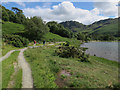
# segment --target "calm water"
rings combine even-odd
[[[90,43],[85,43],[81,45],[81,47],[85,47],[90,48],[86,50],[86,52],[87,54],[94,55],[94,54],[99,57],[101,57],[111,60],[118,61],[118,46],[119,44],[120,46],[120,41],[118,45],[118,43],[118,42],[88,42]]]

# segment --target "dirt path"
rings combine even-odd
[[[17,50],[12,50],[10,51],[4,56],[0,58],[0,62],[1,62],[9,57],[11,54],[12,53]]]
[[[30,72],[32,72],[29,65],[25,59],[24,56],[23,52],[28,48],[25,48],[24,49],[14,50],[9,51],[6,55],[0,58],[0,62],[1,62],[9,57],[11,54],[12,53],[15,51],[20,51],[18,58],[18,64],[22,69],[22,74],[23,72],[22,77],[22,88],[33,88],[33,82],[32,73]],[[35,47],[39,47],[44,45],[39,45],[41,46],[34,46]],[[51,45],[55,45],[53,44],[47,44],[50,46]],[[33,46],[29,47],[29,48],[33,48],[34,47]],[[10,85],[13,83],[11,80]],[[13,76],[14,76],[14,75],[13,74]],[[9,85],[8,86],[9,88]]]
[[[18,64],[21,66],[23,74],[22,77],[22,88],[33,88],[33,82],[31,70],[29,65],[26,61],[24,57],[24,56],[23,52],[28,48],[23,48],[25,49],[20,49],[20,52],[18,58]]]

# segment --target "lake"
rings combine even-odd
[[[120,46],[120,41],[118,45],[118,43],[119,42],[87,42],[89,43],[85,43],[80,46],[83,47],[87,47],[88,49],[87,48],[86,53],[91,55],[95,55],[99,57],[101,57],[111,60],[118,61],[118,46],[119,44]]]

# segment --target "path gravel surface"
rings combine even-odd
[[[9,57],[11,54],[12,53],[17,50],[12,50],[10,51],[4,56],[0,58],[0,62],[1,62]]]
[[[26,61],[24,57],[24,56],[23,52],[28,48],[23,48],[25,49],[20,49],[20,52],[18,58],[18,64],[21,66],[23,75],[22,76],[22,88],[33,88],[33,80],[31,70],[29,65]]]

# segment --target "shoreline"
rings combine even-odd
[[[100,41],[100,40],[92,40],[92,41],[89,41],[87,42],[88,43],[88,42],[120,42],[120,41],[118,41],[116,40],[116,41]],[[86,42],[85,42],[86,43]]]
[[[89,56],[92,56],[103,59],[114,62],[120,63],[119,59],[118,61],[109,59],[102,57],[91,55]]]

